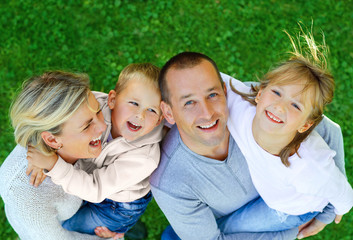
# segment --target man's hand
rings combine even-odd
[[[325,228],[326,224],[314,218],[314,219],[300,226],[299,227],[299,232],[297,236],[298,239],[300,239],[315,235]]]
[[[43,173],[43,169],[36,167],[29,163],[26,172],[26,174],[29,175],[31,174],[30,178],[30,182],[29,183],[34,186],[37,187],[43,182],[46,177],[47,176]]]
[[[102,238],[113,238],[115,240],[119,239],[124,237],[124,233],[118,233],[110,231],[108,228],[104,227],[96,227],[95,231],[94,229],[96,235]]]
[[[53,168],[58,159],[58,157],[55,153],[50,155],[49,156],[45,155],[35,148],[31,146],[28,146],[27,157],[28,163],[38,168],[45,169],[49,171]]]

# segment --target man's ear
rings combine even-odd
[[[62,145],[58,140],[52,133],[45,131],[41,133],[41,136],[45,143],[49,146],[54,149],[59,149],[63,146]]]
[[[309,129],[313,124],[314,122],[312,120],[308,120],[303,126],[298,129],[299,134],[300,133],[303,133]]]
[[[115,105],[116,97],[116,92],[115,90],[111,90],[108,95],[108,105],[111,110],[113,110]]]
[[[162,111],[164,117],[171,125],[175,124],[175,121],[173,115],[172,110],[170,105],[163,101],[161,101],[160,107]]]

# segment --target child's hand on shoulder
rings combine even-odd
[[[29,183],[34,186],[37,187],[43,182],[46,177],[47,176],[43,173],[43,169],[41,168],[39,168],[29,163],[28,162],[28,166],[26,171],[26,175],[30,175],[30,179]]]
[[[48,170],[49,171],[53,168],[56,163],[58,159],[58,157],[56,153],[54,153],[50,155],[45,155],[35,148],[31,146],[28,146],[27,157],[27,158],[29,165],[33,165],[35,167]]]

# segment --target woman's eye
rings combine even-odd
[[[135,106],[139,106],[139,104],[137,102],[131,101],[129,103]]]
[[[280,92],[279,92],[276,90],[272,90],[273,93],[278,96],[281,96]]]
[[[84,131],[88,129],[91,125],[92,124],[88,124],[82,131]]]

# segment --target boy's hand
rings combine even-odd
[[[104,227],[95,227],[97,228],[93,231],[95,231],[96,235],[102,238],[113,238],[115,240],[119,239],[124,237],[124,233],[118,233],[110,231],[108,228]]]
[[[36,187],[37,187],[43,182],[46,177],[47,176],[43,173],[43,169],[36,167],[29,163],[26,171],[26,175],[30,175],[31,173],[30,180],[30,184]]]
[[[35,148],[31,146],[28,146],[27,157],[28,163],[38,168],[45,169],[49,171],[53,168],[58,159],[58,157],[55,153],[48,156],[45,155]]]

